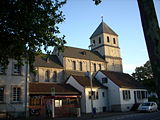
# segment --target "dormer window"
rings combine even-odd
[[[86,55],[86,51],[82,51],[81,53],[82,55]]]
[[[99,45],[101,42],[101,37],[99,37]]]
[[[114,37],[113,39],[113,43],[116,44],[116,41]]]
[[[102,83],[108,83],[108,81],[107,77],[103,78],[102,79]]]

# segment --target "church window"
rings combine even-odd
[[[94,62],[94,72],[96,72],[96,64]]]
[[[107,37],[107,42],[109,43],[110,42],[109,37],[108,35]]]
[[[113,43],[116,44],[116,41],[114,37],[113,39]]]
[[[80,71],[82,71],[82,62],[79,63],[80,67]]]
[[[101,70],[101,64],[99,64],[99,70]]]
[[[48,69],[45,73],[45,82],[49,82],[49,79],[50,73]]]
[[[101,42],[101,37],[99,37],[99,45]]]
[[[53,77],[53,82],[56,82],[57,80],[57,72],[55,71],[54,70],[53,75],[52,79]]]
[[[76,70],[76,62],[74,61],[72,61],[72,69],[75,70]]]

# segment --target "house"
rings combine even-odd
[[[41,116],[47,116],[47,111],[50,111],[53,117],[72,116],[70,115],[80,116],[80,101],[81,93],[69,84],[61,84],[42,82],[32,82],[30,83],[29,84],[29,93],[30,99],[29,108],[32,109],[38,109],[40,113]]]
[[[29,101],[28,100],[28,95],[27,97],[28,92],[28,88],[29,76],[29,68],[27,64],[25,64],[25,60],[22,61],[24,65],[18,65],[16,60],[12,59],[9,59],[9,63],[7,67],[5,68],[4,66],[0,65],[0,113],[6,113],[6,112],[13,115],[14,114],[15,116],[20,115],[25,115],[26,109],[27,106]]]
[[[82,93],[81,98],[81,112],[84,113],[91,113],[92,108],[91,105],[92,104],[91,97],[91,83],[90,83],[91,81],[88,76],[81,76],[75,75],[71,75],[66,82],[67,83],[71,85],[76,89]],[[96,112],[106,112],[108,108],[107,103],[108,99],[107,96],[107,87],[105,87],[98,82],[99,81],[93,80],[92,88],[93,94],[92,92],[93,96],[93,108],[96,109]]]
[[[96,79],[103,85],[107,87],[108,87],[107,92],[108,97],[107,97],[109,102],[108,103],[109,109],[112,111],[130,111],[135,104],[138,104],[143,103],[148,101],[147,91],[143,85],[142,85],[132,77],[129,74],[117,72],[111,71],[105,71],[101,70],[103,71],[98,71],[95,76]]]

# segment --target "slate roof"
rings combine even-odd
[[[29,94],[41,94],[45,95],[43,94],[49,94],[47,95],[51,94],[51,88],[53,88],[54,86],[55,90],[55,94],[58,95],[63,95],[61,94],[66,95],[80,95],[80,92],[70,85],[68,84],[64,84],[48,83],[42,83],[36,82],[33,82],[29,83]]]
[[[102,58],[102,56],[96,52],[92,51],[90,52],[89,50],[78,48],[73,47],[65,46],[64,51],[63,53],[64,57],[68,57],[82,59],[90,60],[104,62],[106,61]]]
[[[106,33],[118,36],[106,23],[102,22],[100,24],[91,36],[90,39],[94,37],[103,33]]]
[[[86,87],[90,87],[90,81],[89,77],[85,76],[81,76],[73,75],[72,76],[81,86]],[[104,86],[99,83],[99,82],[94,79],[93,80],[92,87],[105,88]]]
[[[138,89],[145,89],[145,88],[142,84],[137,81],[131,76],[129,74],[117,72],[107,71],[100,71],[104,74],[117,85],[121,88],[125,88]]]
[[[51,55],[47,58],[49,58],[48,61],[46,57],[43,57],[39,55],[40,56],[36,56],[35,59],[35,67],[43,67],[56,68],[61,68],[62,70],[63,67],[58,58],[56,55]]]

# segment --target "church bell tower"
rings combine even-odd
[[[107,63],[107,70],[110,71],[123,72],[122,63],[122,59],[120,55],[120,49],[118,40],[118,36],[107,24],[103,22],[103,19],[102,22],[100,24],[91,36],[90,39],[90,44],[94,44],[91,48],[92,51],[97,51],[104,59]]]

